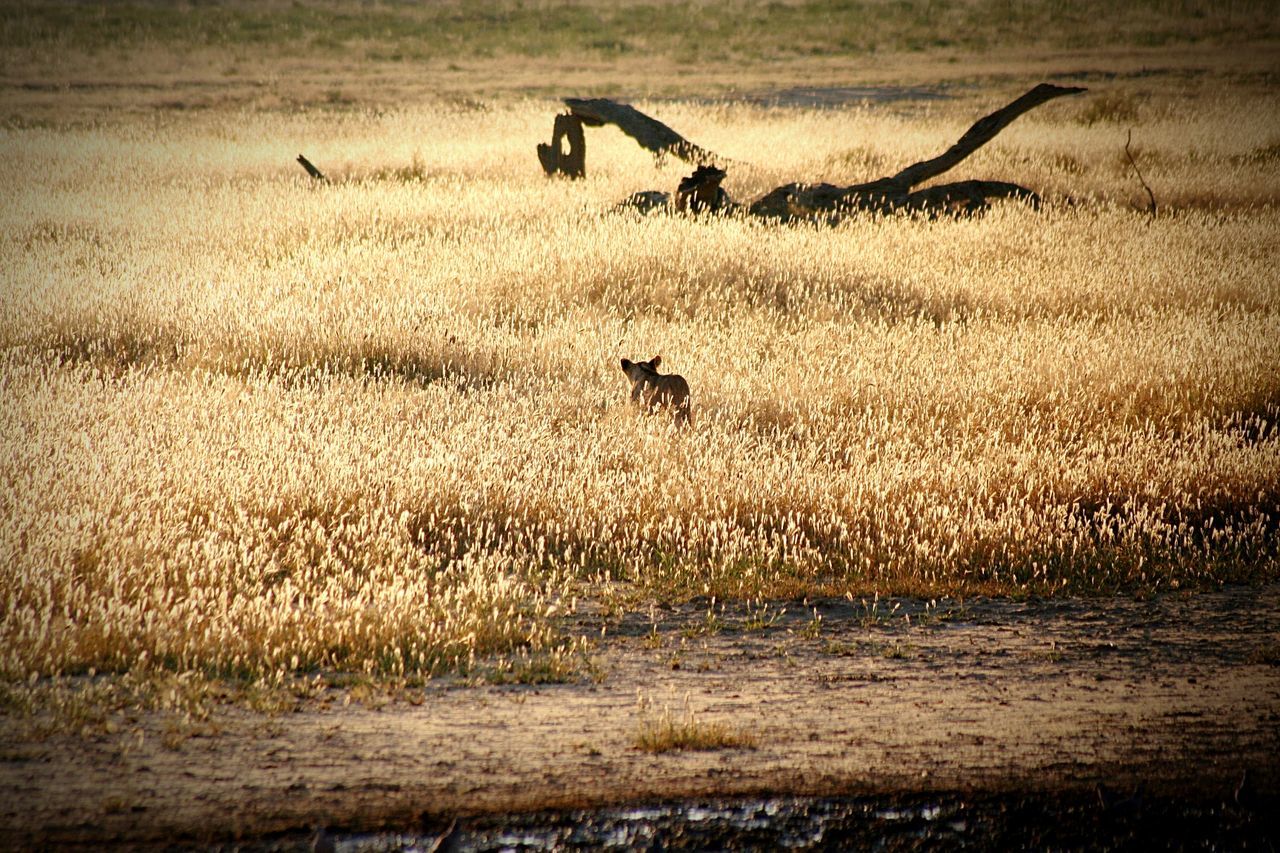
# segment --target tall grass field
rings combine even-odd
[[[672,190],[689,166],[655,161],[614,128],[589,129],[586,180],[546,179],[533,155],[559,106],[549,99],[424,103],[395,108],[133,114],[76,125],[7,124],[0,134],[0,670],[5,680],[150,669],[255,680],[330,669],[399,677],[465,670],[482,659],[568,648],[561,615],[586,602],[864,595],[1055,595],[1188,589],[1277,578],[1280,506],[1280,104],[1265,91],[1202,99],[1194,110],[1101,87],[1030,112],[946,178],[1013,179],[1043,194],[1043,209],[1004,203],[979,218],[851,218],[834,227],[615,212],[614,204],[639,189]],[[789,180],[867,181],[944,150],[979,116],[1014,98],[1035,80],[939,100],[825,109],[726,102],[640,101],[636,105],[726,158],[728,192],[746,202]],[[658,356],[692,386],[693,426],[636,411],[618,361]],[[1131,127],[1135,160],[1160,199],[1154,219],[1123,149]],[[331,176],[328,185],[312,181],[292,161],[301,150]]]

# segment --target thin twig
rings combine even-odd
[[[1150,202],[1148,211],[1152,217],[1155,217],[1157,210],[1157,205],[1155,197],[1150,187],[1145,180],[1142,175],[1130,150],[1130,145],[1132,133],[1132,129],[1129,129],[1124,150],[1129,162],[1143,187],[1147,192]]]
[[[428,853],[436,853],[443,848],[446,842],[450,841],[457,828],[457,820],[454,818],[444,832],[436,838],[428,848]]]

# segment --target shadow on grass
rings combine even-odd
[[[282,353],[255,346],[212,354],[202,352],[186,336],[170,332],[62,335],[47,343],[15,345],[8,349],[44,354],[57,367],[91,366],[107,376],[119,378],[131,372],[170,368],[197,368],[226,376],[276,378],[290,386],[323,377],[341,376],[373,382],[395,381],[425,387],[442,381],[457,386],[459,390],[474,391],[492,387],[518,374],[517,366],[501,353],[473,349],[449,340],[434,350],[413,353],[365,344],[344,352],[318,352],[311,354]]]

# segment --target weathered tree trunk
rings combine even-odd
[[[1082,88],[1040,84],[1009,104],[975,123],[952,147],[937,157],[910,165],[893,176],[862,184],[843,187],[826,184],[790,184],[777,188],[749,206],[753,215],[784,220],[836,216],[843,212],[911,210],[931,213],[974,212],[985,208],[990,198],[1019,197],[1038,205],[1039,197],[1029,189],[1012,183],[992,181],[969,181],[940,185],[913,192],[913,187],[948,171],[994,137],[1020,115],[1049,100],[1086,91]]]
[[[582,118],[571,114],[561,114],[556,116],[553,127],[553,137],[550,145],[541,143],[536,147],[539,160],[548,175],[564,174],[572,178],[580,178],[585,176],[585,137]],[[568,150],[564,151],[563,144],[567,140]]]
[[[569,114],[556,117],[552,145],[539,144],[537,148],[539,160],[547,174],[565,173],[580,178],[585,172],[585,150],[583,125],[597,127],[612,123],[660,159],[669,154],[698,165],[711,162],[717,159],[713,153],[689,141],[666,125],[630,106],[606,99],[565,98],[564,102],[569,108]],[[570,150],[568,155],[560,155],[558,141],[563,133],[569,134]]]
[[[994,181],[971,180],[938,185],[909,193],[903,206],[913,212],[975,213],[985,208],[989,200],[1001,198],[1013,198],[1023,200],[1034,208],[1039,208],[1042,199],[1035,192],[1014,183]]]
[[[626,104],[622,104],[606,99],[565,98],[564,102],[572,113],[591,126],[613,124],[633,138],[643,147],[660,157],[669,154],[696,165],[712,162],[717,159],[713,153],[691,142],[663,123]]]

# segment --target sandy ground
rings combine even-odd
[[[382,705],[343,704],[340,692],[305,704],[295,713],[271,717],[228,706],[211,721],[219,733],[165,745],[163,716],[143,719],[144,738],[129,733],[88,740],[67,736],[30,744],[0,729],[0,847],[76,843],[217,842],[327,826],[351,830],[443,826],[453,817],[675,798],[781,793],[833,795],[941,791],[1082,791],[1103,783],[1120,792],[1138,790],[1205,801],[1229,801],[1245,770],[1254,801],[1275,801],[1280,784],[1280,585],[1149,599],[940,602],[819,603],[820,630],[814,631],[814,607],[793,603],[769,625],[742,608],[719,610],[709,630],[706,603],[612,618],[580,616],[576,631],[607,631],[594,654],[603,680],[554,685],[462,687],[440,681],[408,700]],[[756,735],[755,748],[645,754],[631,744],[639,721],[664,705]]]
[[[307,832],[315,825],[355,830],[445,826],[455,817],[675,798],[767,794],[839,795],[941,791],[1091,791],[1100,781],[1123,793],[1138,789],[1213,802],[1231,798],[1245,770],[1254,797],[1280,802],[1280,585],[1145,600],[970,601],[927,608],[924,602],[819,602],[820,630],[812,630],[814,609],[796,602],[765,627],[742,608],[721,612],[709,630],[706,603],[610,618],[582,616],[570,630],[604,636],[594,654],[602,679],[560,685],[463,687],[442,680],[406,701],[345,705],[340,690],[276,717],[228,705],[201,729],[217,734],[171,739],[172,717],[157,713],[114,736],[26,741],[11,718],[0,716],[0,847],[205,842]],[[303,63],[223,68],[224,57],[159,56],[93,67],[10,61],[0,74],[1,117],[17,123],[98,119],[117,110],[284,108],[311,103],[405,104],[431,97],[752,91],[832,81],[903,85],[999,79],[1157,75],[1176,84],[1208,70],[1273,80],[1274,45],[1223,54],[1209,49],[1055,52],[971,62],[921,61],[795,62],[744,76],[725,70],[684,73],[588,63],[548,70],[531,59],[488,71],[444,65],[371,72]],[[640,720],[665,704],[756,736],[755,748],[649,755],[631,744]]]

